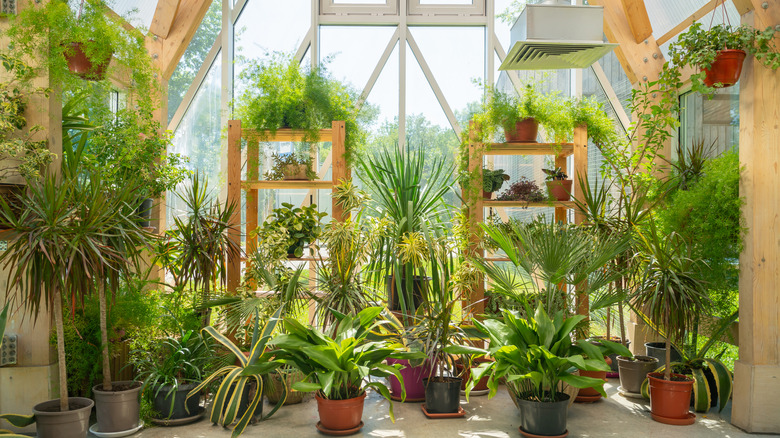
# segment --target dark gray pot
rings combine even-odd
[[[619,372],[620,384],[624,391],[635,393],[641,393],[641,386],[645,379],[648,373],[653,372],[658,368],[659,361],[656,357],[648,356],[638,356],[634,358],[645,360],[637,360],[633,361],[622,356],[618,356],[617,360],[619,368]]]
[[[249,396],[254,394],[257,386],[254,382],[249,382],[244,388],[241,395],[238,412],[236,418],[237,422],[247,411],[252,398]],[[261,399],[251,416],[256,419],[262,417],[263,409],[263,403]],[[227,393],[226,400],[230,400],[232,396],[235,386],[231,386]]]
[[[140,204],[136,211],[140,218],[139,226],[144,227],[149,227],[151,224],[151,212],[154,205],[154,200],[151,198],[145,198]]]
[[[102,383],[93,387],[93,392],[95,400],[98,431],[102,433],[117,432],[127,431],[138,427],[140,419],[139,413],[140,409],[140,394],[142,387],[141,382],[127,381],[121,381],[117,382],[113,382],[113,385],[133,385],[132,389],[120,391],[102,391]]]
[[[645,343],[646,351],[647,356],[651,356],[657,358],[661,364],[665,364],[666,356],[666,342],[649,342]],[[681,361],[682,357],[676,348],[672,345],[671,358],[671,362]]]
[[[430,413],[457,413],[460,406],[460,392],[461,378],[453,377],[445,377],[446,381],[436,381],[431,378],[424,378],[423,383],[425,387],[425,404],[426,410]]]
[[[569,395],[561,393],[557,395],[562,400],[554,402],[542,402],[527,400],[522,397],[518,397],[517,401],[520,412],[522,430],[531,434],[538,435],[558,436],[566,433],[567,416],[567,412],[569,404]]]
[[[187,383],[178,385],[177,390],[169,394],[172,386],[168,385],[156,388],[153,391],[154,398],[153,403],[154,410],[159,413],[161,419],[174,420],[192,417],[198,414],[200,397],[195,395],[187,400],[187,394],[200,383]]]
[[[59,412],[59,399],[47,401],[34,406],[33,410],[36,420],[37,437],[41,438],[87,438],[90,416],[94,403],[91,399],[78,397],[69,397],[69,404],[70,410],[65,412]]]

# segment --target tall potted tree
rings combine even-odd
[[[665,369],[663,373],[648,373],[652,416],[654,420],[668,424],[693,424],[695,417],[689,410],[693,380],[681,374],[672,373],[671,362],[671,341],[678,341],[683,338],[686,328],[691,326],[695,318],[703,312],[708,302],[705,284],[699,277],[698,261],[691,258],[691,247],[682,237],[675,233],[663,237],[659,234],[656,225],[651,221],[648,231],[640,234],[640,257],[641,268],[635,292],[632,296],[637,309],[645,309],[648,317],[665,333],[666,341]]]

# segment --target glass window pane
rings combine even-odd
[[[221,186],[220,170],[222,125],[221,114],[221,59],[218,55],[214,62],[181,121],[174,134],[172,152],[181,154],[189,158],[188,169],[199,172],[207,177],[209,186],[213,193],[217,194]],[[172,223],[172,216],[186,214],[186,207],[174,194],[169,193],[167,200],[168,214],[168,223]]]
[[[321,26],[320,31],[320,52],[321,60],[329,58],[326,68],[335,78],[349,83],[359,91],[362,92],[381,57],[391,37],[395,33],[396,26]]]
[[[718,90],[711,99],[705,98],[700,93],[687,93],[681,97],[681,125],[680,129],[682,145],[684,150],[699,142],[703,142],[706,148],[711,148],[709,156],[717,156],[723,152],[739,145],[739,84]]]
[[[213,0],[211,5],[187,49],[180,60],[168,83],[168,122],[172,119],[203,63],[207,55],[212,48],[221,28],[222,12],[220,0]]]
[[[420,0],[420,5],[473,5],[473,0]]]

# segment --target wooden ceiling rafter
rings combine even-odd
[[[169,34],[180,5],[180,0],[158,0],[154,15],[149,30],[152,34],[156,35],[161,38],[167,38]]]
[[[621,0],[622,5],[635,41],[637,44],[652,36],[653,31],[651,23],[643,0]]]

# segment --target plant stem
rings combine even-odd
[[[62,310],[62,300],[60,291],[58,286],[54,287],[53,305],[57,338],[58,367],[59,379],[60,411],[64,412],[69,410],[69,404],[67,388],[67,378],[65,352],[64,333]]]
[[[671,343],[669,338],[670,332],[668,329],[668,311],[665,316],[665,326],[667,333],[666,332],[665,343],[666,350],[665,353],[665,358],[666,364],[664,374],[664,379],[668,381],[671,380]]]
[[[112,389],[110,370],[109,349],[107,331],[107,306],[105,292],[105,283],[99,279],[98,283],[99,313],[101,335],[103,379],[103,391],[111,391]]]

